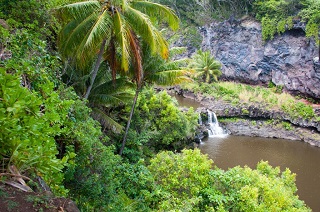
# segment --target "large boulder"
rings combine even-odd
[[[213,55],[222,63],[223,78],[236,81],[252,84],[267,84],[271,82],[278,86],[283,86],[284,89],[292,93],[300,94],[320,100],[320,68],[318,55],[318,48],[313,40],[305,37],[304,27],[304,23],[296,22],[293,28],[281,35],[276,35],[273,40],[265,41],[262,40],[261,27],[260,23],[250,18],[247,18],[240,21],[233,21],[215,22],[201,28],[200,31],[203,37],[202,48],[210,50]]]

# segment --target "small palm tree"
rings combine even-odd
[[[211,79],[215,80],[213,81],[218,81],[218,77],[221,76],[222,72],[220,71],[221,65],[212,55],[211,57],[210,51],[206,51],[204,52],[200,50],[198,50],[196,54],[193,56],[193,60],[190,65],[191,69],[195,70],[195,77],[201,77],[203,81],[207,82],[207,83],[211,82]]]
[[[88,98],[88,105],[92,110],[92,115],[95,119],[99,121],[103,127],[111,130],[116,133],[120,133],[123,129],[123,126],[120,125],[111,114],[112,108],[121,104],[126,104],[132,99],[134,87],[134,83],[129,82],[126,77],[118,78],[114,81],[111,76],[111,71],[105,71],[102,69],[109,68],[104,65],[100,68],[95,81],[92,87],[93,87]],[[72,86],[79,95],[80,95],[87,90],[87,80],[89,77],[88,73],[86,73],[80,70],[75,70],[74,67],[66,68],[65,75],[63,76],[64,80],[67,84]]]
[[[132,98],[133,94],[134,84],[128,81],[126,77],[118,78],[112,81],[111,77],[107,77],[99,76],[99,72],[95,81],[91,92],[88,98],[89,105],[92,109],[92,115],[95,119],[99,121],[103,127],[113,131],[114,133],[118,133],[122,132],[124,127],[115,120],[116,116],[112,117],[112,113],[110,111],[116,106],[120,104],[125,104],[129,102]]]
[[[89,62],[95,61],[90,76],[90,83],[83,97],[88,98],[90,93],[102,61],[107,60],[112,71],[113,80],[116,78],[116,72],[120,69],[124,71],[128,71],[130,63],[135,64],[136,80],[140,82],[142,74],[139,38],[144,41],[150,46],[152,53],[157,53],[164,58],[168,58],[168,47],[167,43],[161,34],[152,23],[154,19],[166,21],[172,29],[178,29],[178,18],[171,9],[163,5],[143,0],[87,0],[59,7],[58,10],[58,15],[64,23],[59,38],[59,47],[60,51],[65,58],[73,58],[77,64],[85,64]],[[119,55],[121,59],[117,59]]]

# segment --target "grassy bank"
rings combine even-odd
[[[320,121],[320,117],[315,113],[313,104],[305,100],[291,95],[287,93],[282,91],[282,87],[276,86],[271,84],[267,87],[255,86],[247,85],[239,83],[231,82],[218,82],[210,84],[206,83],[190,83],[182,85],[182,88],[190,90],[196,93],[200,93],[208,97],[213,97],[216,99],[225,101],[230,103],[233,105],[258,105],[268,110],[279,110],[284,112],[288,114],[293,118],[301,118],[309,120],[314,118],[316,121]]]

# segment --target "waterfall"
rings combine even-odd
[[[199,120],[198,118],[199,125],[202,125],[203,124],[201,116],[201,113],[199,113]]]
[[[211,110],[207,110],[208,114],[208,121],[209,127],[208,131],[209,137],[223,137],[227,135],[224,131],[222,127],[219,126],[219,123],[215,113],[210,111]]]

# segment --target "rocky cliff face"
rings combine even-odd
[[[283,88],[290,92],[300,94],[314,98],[320,99],[320,68],[318,55],[318,48],[313,41],[305,37],[303,24],[296,23],[293,29],[280,36],[276,36],[273,40],[265,42],[262,40],[260,23],[254,20],[248,18],[241,21],[226,21],[217,23],[213,23],[200,29],[203,38],[202,47],[210,50],[213,55],[222,63],[223,78],[252,84],[267,84],[271,81],[276,85],[285,87]]]

